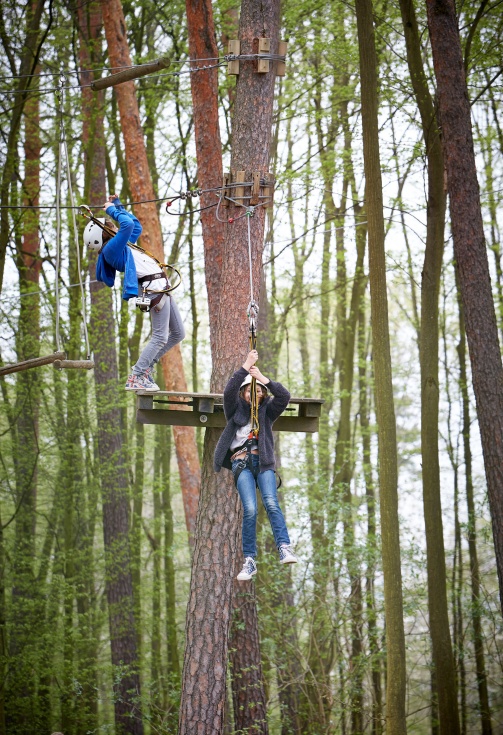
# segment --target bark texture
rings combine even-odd
[[[191,85],[198,173],[197,175],[198,187],[205,189],[222,185],[222,166],[221,141],[218,114],[218,69],[191,75]],[[222,264],[225,233],[225,224],[216,219],[214,208],[200,212],[205,254],[205,274],[208,298],[210,337],[213,346],[219,306],[219,288]],[[215,34],[211,0],[186,0],[186,8],[189,39],[189,51],[191,59],[217,58],[219,54]],[[208,206],[216,201],[215,191],[201,195],[201,207]]]
[[[503,372],[483,225],[473,143],[470,110],[456,11],[453,0],[427,0],[428,23],[432,48],[448,186],[454,249],[465,316],[466,333],[471,363],[473,384],[482,443],[498,575],[501,607],[503,611]]]
[[[186,627],[186,648],[182,681],[182,697],[178,735],[200,734],[215,735],[223,732],[225,716],[225,685],[233,579],[237,549],[237,530],[239,501],[230,473],[223,471],[216,476],[212,469],[212,458],[219,432],[206,430],[203,460],[203,471]],[[211,391],[222,391],[232,372],[243,362],[248,350],[248,331],[247,306],[250,300],[248,250],[248,216],[226,227],[225,248],[219,292],[219,307],[212,347],[213,366]],[[236,93],[231,169],[268,172],[275,76],[273,70],[266,74],[255,74],[253,62],[242,62]],[[272,52],[276,53],[279,24],[279,1],[268,0],[259,6],[249,0],[244,0],[241,9],[240,39],[242,53],[252,53],[254,38],[263,35],[271,38]],[[254,213],[249,222],[250,227],[255,301],[259,299],[265,211],[261,206]],[[229,216],[239,216],[245,210],[230,206]],[[259,653],[255,647],[255,662],[260,662]],[[236,289],[236,283],[243,283],[242,289]]]
[[[135,205],[134,212],[143,225],[142,245],[161,261],[165,260],[160,222],[156,204],[144,200],[153,200],[155,195],[149,168],[134,82],[127,82],[115,87],[125,147],[126,163],[130,188],[133,200],[146,202]],[[194,428],[175,426],[173,430],[184,504],[186,523],[191,543],[193,539],[199,493],[200,477],[200,469]],[[102,1],[103,17],[111,67],[129,66],[132,64],[130,55],[122,6],[120,0]],[[161,359],[167,390],[187,391],[180,348],[176,346]]]
[[[444,242],[445,205],[444,178],[444,164],[439,127],[423,67],[419,32],[413,3],[409,0],[399,0],[405,33],[409,71],[421,119],[427,157],[428,175],[427,230],[424,264],[422,275],[420,345],[421,389],[421,439],[423,495],[427,553],[429,617],[433,656],[437,679],[443,683],[437,692],[441,735],[456,735],[460,730],[457,702],[456,676],[449,624],[444,540],[443,536],[438,439],[439,435],[438,416],[439,398],[438,303]]]
[[[384,597],[386,621],[387,668],[386,729],[389,735],[404,735],[406,731],[405,710],[405,689],[406,683],[402,588],[401,579],[397,484],[398,480],[395,416],[392,381],[388,315],[382,198],[382,186],[379,149],[377,83],[377,62],[371,0],[356,0],[356,5],[361,83],[363,142],[369,248],[369,279],[370,283],[376,414],[378,430],[382,550],[384,581]]]
[[[29,76],[35,72],[40,49],[39,43],[40,22],[46,0],[39,0],[28,9],[26,36],[23,45],[23,51],[18,72],[19,79],[13,101],[12,114],[10,120],[10,127],[7,138],[7,146],[0,188],[0,203],[3,207],[0,211],[0,290],[3,282],[6,253],[9,237],[9,210],[5,208],[8,204],[9,191],[15,169],[17,153],[17,141],[24,108],[27,98],[27,91],[33,82],[33,78]]]
[[[255,590],[255,584],[245,585],[235,581],[233,588],[233,604],[231,634],[231,646],[229,656],[231,669],[234,718],[234,729],[239,732],[245,732],[251,735],[268,735],[267,711],[263,688],[263,683]],[[241,568],[241,557],[239,555],[234,571],[236,575]]]
[[[104,284],[94,282],[96,258],[94,253],[90,255],[91,301],[91,342],[95,363],[94,369],[98,431],[98,449],[103,507],[103,523],[106,570],[106,590],[109,613],[112,664],[116,667],[114,676],[116,695],[114,704],[116,728],[119,734],[143,735],[143,727],[139,705],[140,689],[136,631],[133,606],[133,586],[129,540],[129,510],[127,465],[122,441],[119,381],[115,342],[110,336],[115,334],[112,293]],[[105,172],[105,147],[103,123],[103,94],[96,96],[89,88],[83,88],[83,137],[86,159],[86,199],[93,206],[101,205],[106,185]],[[100,43],[102,21],[100,7],[96,4],[87,9],[84,5],[79,8],[79,21],[81,37],[80,60],[82,69],[89,69],[94,61],[90,51]],[[82,71],[83,85],[92,81],[90,74]]]

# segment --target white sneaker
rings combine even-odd
[[[283,544],[278,548],[280,559],[280,564],[286,564],[297,563],[298,559],[292,551],[291,549],[291,545]]]
[[[125,387],[125,390],[137,390],[158,391],[159,387],[156,383],[151,382],[142,375],[129,374]]]
[[[236,579],[240,581],[245,581],[249,580],[257,573],[257,569],[255,561],[252,557],[246,557],[243,567],[241,571],[237,576]]]

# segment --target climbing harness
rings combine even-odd
[[[128,246],[133,249],[141,252],[151,258],[161,269],[162,273],[150,274],[138,279],[139,283],[142,288],[142,293],[135,301],[136,306],[143,312],[148,312],[158,304],[164,295],[168,295],[180,285],[182,281],[182,277],[180,271],[174,266],[160,261],[149,251],[136,243],[128,242]],[[111,237],[115,236],[116,232],[93,215],[90,209],[87,205],[81,205],[81,215],[98,226]],[[165,278],[168,284],[168,288],[160,290],[149,289],[148,286],[151,282],[160,278]],[[170,279],[165,269],[169,269],[171,272],[176,274],[177,280],[175,284],[171,285]],[[147,294],[155,294],[155,296],[150,296]],[[103,249],[103,245],[99,252]]]

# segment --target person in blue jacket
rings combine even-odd
[[[92,221],[86,227],[84,233],[84,241],[87,246],[99,252],[96,268],[96,278],[111,288],[114,284],[117,271],[124,273],[123,292],[123,299],[128,300],[137,296],[146,287],[149,292],[145,295],[149,302],[152,328],[151,338],[141,353],[126,382],[125,390],[160,390],[152,376],[155,365],[166,352],[184,339],[185,331],[181,316],[175,301],[171,294],[162,293],[170,286],[165,272],[155,260],[140,250],[132,248],[143,230],[138,219],[132,213],[127,212],[116,195],[110,195],[103,207],[108,217],[116,221],[119,227],[114,237]],[[106,220],[99,220],[104,224]]]

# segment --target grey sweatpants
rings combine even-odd
[[[150,311],[151,318],[152,332],[150,340],[142,351],[136,364],[133,368],[133,375],[141,375],[149,368],[153,367],[167,351],[183,340],[185,336],[185,329],[176,303],[172,295],[164,295],[159,304]]]

